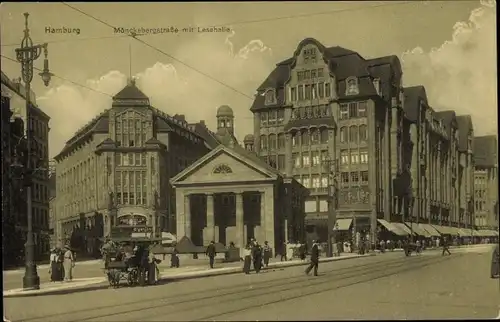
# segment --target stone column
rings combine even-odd
[[[191,238],[191,226],[190,199],[190,195],[184,195],[184,230],[184,234],[189,238]]]
[[[266,188],[265,192],[263,195],[264,203],[264,207],[265,211],[263,212],[261,221],[263,224],[264,235],[264,239],[267,240],[271,248],[275,251],[275,229],[274,216],[275,212],[273,187],[269,188]],[[262,209],[262,203],[261,206]]]
[[[206,213],[206,227],[204,230],[204,244],[208,245],[211,241],[219,242],[216,240],[218,236],[215,235],[215,229],[214,206],[214,199],[213,194],[207,194],[206,197],[206,204],[207,208]]]
[[[243,216],[244,212],[243,205],[243,196],[241,193],[237,193],[236,196],[236,241],[237,245],[235,246],[242,248],[245,246],[246,242],[244,239],[244,223]]]
[[[265,240],[267,238],[266,233],[266,221],[265,202],[265,193],[261,191],[260,198],[260,223],[259,236],[256,236],[256,238]],[[285,225],[285,232],[286,230],[287,229]]]
[[[294,159],[293,161],[292,156],[292,134],[290,133],[286,133],[285,136],[285,147],[286,165],[285,172],[287,176],[292,176]]]

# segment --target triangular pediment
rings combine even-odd
[[[246,182],[277,179],[278,175],[274,172],[270,171],[260,163],[247,157],[228,147],[221,145],[197,161],[170,180],[172,185],[214,183],[240,182],[244,181]]]

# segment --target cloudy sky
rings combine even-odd
[[[23,37],[24,12],[30,12],[31,37],[37,43],[49,42],[50,70],[62,79],[55,78],[47,89],[38,78],[32,85],[37,95],[37,103],[51,116],[50,155],[56,155],[73,133],[110,104],[112,96],[124,86],[130,73],[138,78],[138,85],[151,99],[154,106],[170,114],[185,114],[189,122],[205,119],[209,126],[215,127],[215,108],[226,103],[235,110],[237,136],[241,137],[253,130],[250,108],[255,90],[278,62],[291,56],[299,41],[312,36],[327,46],[340,46],[354,50],[367,58],[396,54],[403,60],[404,85],[424,84],[432,106],[437,110],[454,109],[460,114],[472,114],[477,135],[497,133],[496,20],[495,3],[491,1],[389,1],[354,2],[210,3],[70,3],[84,14],[59,3],[1,3],[0,8],[2,56],[15,58],[14,50]],[[226,26],[232,28],[230,33],[165,33],[140,37],[143,41],[159,50],[117,33],[108,25],[126,28],[150,28]],[[19,64],[2,57],[1,68],[11,78],[20,76]],[[49,34],[45,28],[62,28],[79,29],[79,34]],[[42,68],[43,60],[38,60],[35,66]]]

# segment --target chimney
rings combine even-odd
[[[200,120],[200,122],[199,122],[202,126],[206,127],[205,120]]]

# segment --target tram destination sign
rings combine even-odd
[[[122,226],[120,227],[112,227],[111,232],[111,237],[114,238],[126,238],[137,237],[138,235],[142,235],[141,237],[152,234],[153,230],[153,226]]]

